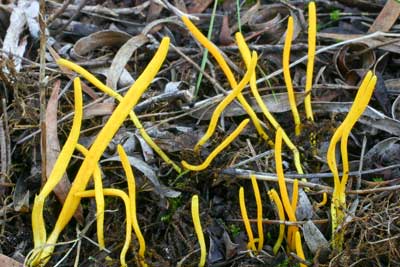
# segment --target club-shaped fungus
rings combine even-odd
[[[103,191],[104,195],[109,196],[113,196],[118,197],[122,199],[124,203],[126,212],[126,232],[125,241],[123,247],[121,251],[120,256],[121,267],[125,267],[127,266],[125,258],[130,245],[131,240],[132,226],[130,204],[129,198],[127,194],[123,191],[118,189],[106,188]],[[80,200],[80,198],[96,197],[95,196],[95,190],[86,190],[88,191],[84,191],[75,193],[75,197]]]
[[[311,95],[313,76],[314,65],[316,48],[316,34],[317,28],[316,7],[315,2],[310,2],[308,6],[309,21],[308,22],[308,59],[306,73],[306,82],[305,91],[306,95],[304,101],[306,116],[307,120],[314,121],[311,102]]]
[[[278,212],[279,220],[281,221],[285,221],[285,215],[283,206],[278,194],[275,189],[271,189],[268,193],[271,199],[275,204],[277,208]],[[273,252],[275,256],[277,254],[283,240],[284,236],[285,226],[284,224],[280,224],[279,229],[279,235],[277,240],[273,248]]]
[[[206,246],[203,232],[200,220],[199,209],[199,200],[198,195],[194,195],[192,198],[191,205],[191,212],[195,230],[198,240],[201,254],[200,259],[198,266],[201,267],[205,266],[206,258]]]
[[[240,123],[238,127],[211,152],[204,162],[198,165],[192,165],[186,162],[187,161],[182,161],[182,166],[187,169],[193,171],[200,171],[206,169],[215,157],[224,149],[235,139],[236,139],[249,122],[249,119],[245,119]]]
[[[332,233],[333,247],[338,250],[342,250],[344,238],[344,230],[342,229],[338,230],[338,228],[344,221],[346,209],[346,193],[345,193],[348,177],[349,168],[347,150],[347,142],[351,129],[367,107],[375,86],[377,79],[370,70],[366,75],[361,84],[349,112],[343,122],[337,129],[332,137],[328,148],[327,157],[327,161],[334,178],[334,189],[332,197],[331,211],[332,225]],[[336,146],[340,139],[341,143],[341,151],[343,171],[343,176],[340,180],[337,167],[335,154]]]
[[[96,217],[97,225],[97,235],[99,246],[101,250],[105,248],[104,235],[104,213],[105,205],[103,187],[101,175],[101,171],[99,166],[97,166],[94,170],[93,174],[93,178],[95,191],[96,211],[97,211]],[[86,157],[88,153],[88,150],[83,146],[79,144],[77,144],[76,149],[80,152]]]
[[[261,196],[256,178],[254,175],[250,175],[251,180],[257,207],[257,220],[258,236],[259,234],[258,241],[258,247],[257,251],[259,252],[262,250],[264,241],[263,224],[263,213]]]
[[[276,130],[281,127],[280,125],[274,117],[270,112],[265,104],[258,91],[256,80],[256,73],[254,73],[250,80],[250,88],[252,93],[255,98],[257,103],[261,109],[264,115],[275,129]],[[294,161],[296,169],[299,174],[304,174],[301,164],[299,151],[290,139],[284,130],[282,129],[283,140],[292,152],[293,153]],[[239,31],[235,36],[240,51],[243,59],[247,67],[249,68],[251,60],[250,50],[247,45],[243,36]]]
[[[74,71],[79,74],[91,83],[101,91],[119,101],[120,101],[124,98],[120,94],[104,84],[93,75],[86,70],[82,67],[68,60],[64,59],[59,59],[57,62],[59,65],[65,67]],[[179,173],[181,172],[181,168],[170,159],[152,139],[148,134],[138,118],[134,111],[130,111],[129,116],[135,126],[139,131],[141,135],[145,141],[165,162],[170,165]]]
[[[293,117],[295,125],[295,135],[299,135],[301,131],[301,122],[297,106],[291,77],[289,65],[290,65],[290,54],[291,46],[293,35],[293,17],[288,17],[288,23],[285,40],[283,54],[283,61],[282,59],[284,79],[287,89],[289,102]]]
[[[214,133],[217,126],[218,120],[220,116],[223,111],[237,96],[241,91],[246,86],[255,70],[255,68],[257,61],[257,56],[256,52],[254,52],[251,64],[239,84],[218,104],[213,113],[208,127],[206,133],[202,137],[197,143],[193,151],[199,151],[200,147],[204,145],[206,142],[212,135]]]
[[[244,189],[243,187],[240,187],[239,192],[239,202],[242,218],[248,238],[249,241],[248,242],[247,248],[253,251],[256,251],[254,236],[252,230],[248,216],[248,215],[245,202]]]
[[[32,259],[40,257],[40,252],[44,247],[47,237],[44,219],[43,216],[43,211],[44,203],[46,199],[61,179],[65,172],[75,148],[79,137],[82,118],[83,111],[82,110],[82,93],[80,79],[75,77],[74,82],[74,97],[75,105],[74,109],[75,111],[71,131],[46,182],[41,191],[35,198],[32,213],[32,228],[34,244],[34,252],[31,257]]]
[[[276,171],[278,179],[278,183],[282,202],[286,213],[290,221],[295,222],[297,221],[295,213],[295,209],[292,208],[292,204],[289,199],[288,193],[284,176],[281,151],[282,151],[282,131],[280,127],[276,132],[275,145],[275,153]],[[289,226],[288,231],[287,238],[289,247],[293,250],[295,249],[294,235],[298,228],[297,226]],[[297,196],[298,192],[293,192],[293,196]],[[293,186],[293,191],[299,188],[297,187]],[[292,203],[297,202],[296,200]]]
[[[125,152],[122,146],[118,145],[117,149],[121,160],[122,165],[126,175],[128,187],[129,196],[131,212],[132,222],[133,229],[135,233],[139,243],[139,251],[138,253],[140,265],[143,267],[147,266],[144,260],[145,248],[146,250],[145,240],[142,234],[138,223],[136,211],[136,186],[135,179],[128,157]]]
[[[84,191],[91,175],[96,167],[99,159],[118,129],[142,95],[156,75],[165,59],[168,52],[169,42],[169,38],[163,38],[158,49],[153,58],[142,73],[128,91],[100,132],[90,148],[77,174],[57,220],[53,230],[43,247],[35,252],[29,262],[29,266],[45,265],[50,258],[56,244],[59,236],[72,217],[80,203],[80,198],[75,196],[75,194]]]

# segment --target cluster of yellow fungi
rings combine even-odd
[[[104,231],[104,211],[105,207],[104,196],[120,197],[124,201],[126,216],[126,237],[120,256],[121,266],[127,266],[125,258],[129,248],[133,229],[139,244],[139,248],[136,259],[140,266],[147,266],[145,259],[146,244],[137,220],[136,211],[136,192],[135,179],[127,156],[121,145],[118,146],[118,153],[127,178],[128,192],[112,188],[103,188],[101,172],[98,162],[102,154],[120,126],[128,115],[145,140],[163,160],[180,174],[182,169],[168,157],[149,136],[136,115],[133,109],[160,69],[168,53],[169,39],[164,37],[156,53],[143,72],[124,96],[111,89],[82,67],[65,59],[58,59],[58,64],[76,72],[104,93],[120,102],[88,150],[78,143],[83,113],[82,94],[80,78],[74,78],[75,112],[71,131],[48,178],[41,191],[35,198],[32,214],[32,223],[34,242],[34,247],[27,261],[27,266],[44,266],[50,259],[60,234],[69,222],[80,204],[81,198],[95,197],[97,216],[97,237],[100,250],[105,248]],[[301,164],[299,151],[283,129],[267,108],[258,91],[256,80],[257,53],[249,49],[242,34],[236,33],[236,41],[247,70],[242,79],[238,82],[218,48],[202,34],[188,18],[183,15],[182,20],[193,35],[213,56],[223,71],[232,89],[214,110],[207,131],[194,147],[196,154],[211,137],[216,129],[218,120],[225,108],[235,99],[239,101],[251,119],[244,119],[233,132],[215,148],[202,164],[194,165],[181,161],[184,170],[199,171],[206,169],[215,157],[237,137],[251,120],[258,133],[275,151],[276,172],[278,177],[279,195],[274,188],[268,192],[271,201],[275,203],[280,221],[279,235],[272,252],[277,255],[284,238],[286,217],[292,224],[288,227],[286,239],[288,251],[295,251],[299,258],[305,259],[302,246],[300,230],[296,223],[296,211],[299,192],[298,179],[294,180],[291,200],[288,194],[282,164],[282,140],[293,153],[294,164],[298,174],[304,174]],[[367,106],[376,83],[376,77],[369,71],[363,81],[348,115],[333,135],[327,154],[327,161],[334,177],[334,189],[331,208],[332,221],[333,247],[340,249],[343,242],[343,232],[337,228],[344,222],[346,203],[345,193],[349,170],[347,151],[347,141],[352,128]],[[61,179],[67,168],[75,149],[82,153],[84,159],[72,185],[52,232],[47,236],[43,212],[45,200]],[[256,177],[250,175],[257,208],[257,222],[258,238],[254,238],[245,203],[245,194],[243,186],[239,191],[239,204],[246,232],[248,236],[248,249],[256,253],[262,251],[264,241],[262,200]],[[316,9],[314,1],[309,3],[308,58],[304,104],[307,120],[314,121],[311,103],[311,94],[316,42]],[[283,54],[283,73],[295,126],[295,132],[298,136],[301,131],[301,122],[297,106],[289,69],[290,61],[290,49],[293,36],[293,18],[289,16]],[[193,195],[191,209],[192,217],[201,252],[199,266],[204,266],[206,262],[206,247],[199,212],[199,196]],[[263,114],[276,131],[274,142],[269,138],[255,112],[241,93],[247,83]],[[335,155],[335,147],[340,140],[343,171],[342,179],[339,178]],[[93,176],[94,190],[85,190],[91,176]],[[319,207],[328,201],[325,193]]]
[[[103,222],[104,218],[104,195],[120,197],[124,202],[126,210],[126,240],[120,256],[121,266],[127,266],[125,259],[130,243],[132,227],[138,239],[140,247],[137,259],[142,267],[147,265],[144,260],[145,246],[144,239],[140,231],[136,216],[136,198],[134,177],[125,153],[121,146],[118,149],[128,182],[128,196],[124,191],[110,188],[103,189],[101,183],[101,174],[98,166],[98,162],[102,154],[125,119],[130,114],[144,92],[148,87],[160,69],[167,55],[169,46],[169,38],[163,38],[158,49],[153,58],[143,72],[129,89],[124,97],[113,94],[120,102],[88,150],[77,144],[78,140],[82,117],[82,91],[79,77],[74,80],[75,112],[72,129],[67,140],[62,149],[54,167],[40,193],[35,199],[32,215],[32,224],[34,239],[34,248],[27,261],[28,266],[44,266],[51,257],[60,234],[71,219],[79,205],[82,197],[95,197],[97,205],[99,219],[97,224],[98,230],[98,237],[100,248],[104,248]],[[53,229],[48,238],[47,236],[43,214],[44,201],[59,181],[65,172],[75,148],[81,151],[85,157],[76,176]],[[112,95],[112,90],[105,87],[96,79],[81,68],[80,73],[97,87]],[[94,176],[95,190],[85,190],[91,176]],[[65,60],[60,60],[56,63],[66,67],[75,65]]]

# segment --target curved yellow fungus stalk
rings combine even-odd
[[[247,247],[253,251],[256,251],[255,242],[249,219],[248,216],[245,202],[244,189],[243,187],[240,187],[239,192],[239,201],[241,213],[243,221],[248,237],[249,241]]]
[[[319,208],[320,208],[326,205],[328,197],[327,199],[327,194],[325,191],[323,194],[323,198],[321,202],[317,203],[316,207]]]
[[[286,212],[290,221],[295,222],[297,221],[295,213],[290,202],[285,181],[282,163],[282,157],[281,153],[282,149],[282,130],[283,129],[279,128],[276,133],[275,144],[275,154],[276,170],[281,197],[282,202]],[[287,237],[289,246],[293,251],[294,247],[294,239],[293,235],[298,228],[297,226],[288,226],[288,233]]]
[[[300,231],[296,231],[295,234],[296,253],[298,257],[304,260],[305,260],[305,258],[302,246]],[[300,267],[307,267],[307,265],[300,263]]]
[[[299,180],[295,179],[293,185],[292,200],[291,204],[293,211],[296,211],[298,199],[298,181]]]
[[[105,207],[103,187],[101,175],[101,171],[99,166],[98,166],[94,169],[93,176],[95,191],[95,195],[97,215],[96,214],[97,228],[97,235],[99,246],[101,250],[105,248],[104,235],[104,211]],[[77,150],[81,152],[84,156],[87,156],[88,152],[88,150],[83,146],[79,144],[76,145]]]
[[[251,180],[254,193],[256,201],[257,209],[257,220],[258,236],[259,234],[258,241],[258,252],[262,251],[264,241],[263,226],[263,213],[261,197],[257,181],[255,176],[254,175],[250,175]]]
[[[120,254],[120,259],[121,265],[122,267],[126,267],[127,266],[125,258],[130,245],[131,239],[131,234],[132,230],[131,223],[132,225],[131,219],[131,215],[129,199],[128,195],[123,191],[118,189],[114,189],[106,188],[107,189],[103,189],[103,191],[104,195],[111,196],[120,197],[123,201],[125,206],[126,212],[126,235],[124,244]],[[79,199],[82,198],[94,197],[96,194],[95,190],[88,190],[86,191],[78,192],[74,194],[75,198]]]
[[[296,103],[296,101],[291,78],[289,66],[290,64],[290,54],[291,46],[293,35],[293,18],[289,16],[284,46],[283,55],[283,70],[284,78],[288,93],[288,97],[294,120],[295,126],[295,134],[299,136],[301,129],[301,122],[299,114]]]
[[[120,102],[124,98],[120,94],[104,84],[93,75],[86,70],[82,67],[72,62],[65,59],[60,59],[56,61],[59,65],[70,69],[78,73],[87,80],[100,90],[106,94],[112,97]],[[130,111],[129,116],[135,126],[139,131],[143,138],[146,142],[166,163],[170,165],[179,173],[181,173],[181,168],[172,161],[161,149],[152,139],[148,134],[138,118],[134,111]]]
[[[74,99],[75,105],[74,109],[75,111],[71,131],[47,180],[40,193],[35,198],[32,213],[32,228],[35,250],[41,248],[45,243],[47,237],[43,215],[43,209],[45,200],[62,178],[65,172],[79,138],[81,124],[83,111],[82,110],[82,93],[80,79],[75,77],[73,84],[74,84]],[[34,253],[31,258],[36,258],[39,254]]]
[[[194,225],[195,230],[198,240],[200,248],[201,253],[200,260],[198,265],[199,267],[203,267],[205,265],[206,259],[206,246],[201,224],[200,220],[199,209],[199,202],[198,195],[194,195],[192,198],[191,207],[192,218]]]
[[[238,85],[231,91],[227,97],[226,97],[218,104],[213,113],[207,130],[206,132],[194,147],[194,151],[198,154],[199,150],[212,135],[215,131],[219,118],[224,109],[232,102],[243,89],[247,84],[254,73],[257,62],[257,54],[258,53],[254,52],[251,62],[247,71]]]
[[[244,119],[239,125],[227,138],[223,140],[221,144],[220,144],[213,150],[202,164],[198,165],[192,165],[184,161],[181,162],[183,167],[189,170],[194,171],[200,171],[206,169],[214,158],[224,149],[237,137],[246,126],[248,124],[249,120],[250,119]]]
[[[250,80],[250,85],[251,91],[256,100],[257,103],[261,109],[264,115],[275,129],[276,130],[281,127],[278,122],[270,112],[264,102],[260,95],[257,87],[256,78],[256,73],[254,73]],[[299,174],[304,174],[301,164],[299,151],[290,139],[284,130],[282,129],[282,134],[283,140],[288,147],[292,151],[294,160],[295,168]],[[247,45],[243,36],[239,31],[235,36],[240,51],[243,59],[248,69],[249,68],[251,60],[250,50]]]
[[[329,145],[327,155],[327,161],[334,178],[334,191],[332,197],[331,209],[332,225],[333,247],[341,251],[344,239],[344,230],[337,231],[338,226],[343,223],[345,215],[346,203],[346,199],[345,190],[347,182],[349,166],[348,168],[347,147],[347,139],[351,129],[367,106],[376,82],[376,76],[372,77],[372,72],[369,71],[361,84],[351,108],[343,122],[337,129],[334,134]],[[342,137],[341,147],[341,151],[344,174],[342,180],[340,180],[337,167],[335,155],[336,145]]]
[[[283,206],[278,194],[275,190],[276,189],[271,189],[268,193],[271,199],[275,204],[277,208],[278,212],[279,220],[281,221],[285,221],[285,215]],[[279,229],[279,235],[277,240],[273,248],[273,252],[276,256],[283,240],[284,236],[285,226],[284,224],[280,224]]]
[[[30,264],[34,266],[38,264],[44,264],[49,260],[60,233],[68,223],[72,217],[80,202],[80,198],[75,197],[75,193],[85,190],[87,184],[89,179],[97,165],[97,163],[107,146],[129,113],[138,101],[143,93],[147,88],[156,75],[165,59],[168,52],[169,42],[169,38],[163,38],[159,48],[153,58],[143,72],[131,87],[99,133],[88,152],[87,156],[84,160],[78,172],[63,206],[58,219],[51,234],[42,250],[39,258]]]
[[[365,110],[368,105],[369,101],[370,100],[375,87],[378,78],[374,75],[371,79],[366,88],[366,92],[363,95],[359,105],[353,114],[349,114],[349,120],[345,127],[344,127],[341,139],[341,151],[343,170],[343,174],[341,182],[341,191],[344,192],[346,188],[347,183],[349,174],[349,168],[348,157],[347,146],[348,138],[352,129],[359,118]]]
[[[316,42],[317,20],[316,15],[316,9],[315,2],[310,2],[308,6],[309,19],[308,26],[308,58],[306,74],[306,85],[305,90],[306,96],[304,102],[305,106],[306,118],[311,121],[314,121],[311,102],[311,95],[313,76],[314,62],[315,60]]]
[[[237,83],[233,74],[231,70],[220,52],[216,46],[204,36],[196,26],[185,16],[183,16],[182,20],[189,30],[193,35],[213,56],[217,62],[220,66],[226,77],[232,89],[237,87]],[[260,136],[272,146],[273,144],[269,137],[263,129],[260,123],[256,114],[252,108],[240,92],[237,97],[239,101],[243,106],[243,107],[249,115],[256,129]]]
[[[118,145],[117,149],[121,160],[122,165],[126,175],[128,187],[130,203],[133,229],[137,237],[139,244],[139,253],[138,251],[140,266],[147,266],[144,260],[144,256],[146,248],[145,241],[140,229],[137,218],[136,205],[136,187],[135,178],[128,158],[122,146]]]

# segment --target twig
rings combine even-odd
[[[45,75],[46,75],[45,71],[46,57],[45,59],[46,47],[46,23],[44,19],[45,17],[45,1],[41,0],[40,3],[39,21],[40,29],[40,49],[39,53],[40,59],[39,82],[40,100],[40,127],[42,131],[41,134],[41,164],[42,184],[44,184],[47,179],[46,168],[47,161],[46,158],[46,97],[46,86]]]
[[[61,7],[60,8],[56,10],[54,14],[48,18],[47,22],[50,28],[51,26],[53,21],[65,11],[72,2],[72,0],[65,0]]]
[[[59,34],[75,19],[79,14],[81,9],[85,6],[87,0],[81,0],[81,1],[78,7],[75,12],[65,24],[64,24],[59,28],[58,28],[54,34],[54,35],[58,35]]]

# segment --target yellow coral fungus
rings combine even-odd
[[[257,220],[258,236],[259,234],[258,241],[258,252],[262,251],[264,241],[263,226],[263,214],[261,197],[257,181],[255,176],[254,175],[250,175],[251,180],[254,193],[256,201],[257,209]]]
[[[100,249],[104,249],[105,248],[104,237],[104,197],[103,187],[101,175],[101,171],[99,166],[98,166],[94,169],[93,176],[95,191],[95,196],[97,213],[96,217],[97,223],[97,233],[98,241]],[[84,156],[87,156],[88,152],[88,150],[83,146],[79,144],[76,145],[77,150],[81,152]]]
[[[282,147],[282,130],[283,129],[279,128],[276,133],[275,144],[275,154],[276,170],[281,197],[282,202],[286,212],[290,221],[295,222],[297,221],[295,213],[290,202],[285,181],[282,163],[282,157],[281,153]],[[298,228],[297,226],[288,226],[288,233],[287,237],[289,246],[293,250],[295,246],[294,239],[293,235]]]
[[[53,230],[42,250],[37,250],[28,264],[35,267],[39,264],[45,264],[49,259],[54,249],[54,247],[61,232],[68,223],[79,205],[80,199],[75,196],[75,193],[81,192],[85,189],[89,179],[97,165],[97,163],[105,149],[118,129],[134,106],[138,101],[142,94],[147,88],[157,73],[165,59],[168,51],[169,43],[169,38],[163,38],[159,48],[153,58],[145,69],[128,91],[120,103],[116,108],[94,141],[75,178]]]
[[[292,199],[291,204],[293,211],[296,211],[298,199],[298,181],[299,180],[295,179],[293,184],[292,191],[293,189],[292,194]]]
[[[297,106],[294,92],[292,82],[289,66],[290,64],[290,54],[291,46],[293,35],[293,18],[289,16],[284,46],[283,55],[283,70],[284,78],[288,93],[288,97],[295,125],[295,131],[296,135],[299,135],[301,130],[301,122]]]
[[[256,251],[255,242],[249,219],[248,216],[245,202],[244,189],[243,187],[240,187],[239,192],[239,201],[241,213],[243,221],[248,237],[249,241],[247,247],[253,251]]]
[[[323,198],[321,202],[317,203],[316,206],[318,208],[320,208],[326,205],[328,199],[327,198],[327,194],[325,191],[323,194]]]
[[[248,124],[249,120],[250,119],[244,119],[239,125],[236,129],[213,150],[202,164],[198,165],[192,165],[186,162],[187,161],[182,161],[182,166],[187,169],[193,171],[200,171],[206,169],[214,158],[225,148],[237,137],[246,126]]]
[[[52,191],[61,179],[65,172],[79,138],[81,124],[83,111],[82,110],[82,93],[80,79],[75,77],[74,82],[74,86],[75,112],[71,131],[48,178],[40,193],[35,198],[32,213],[32,229],[35,249],[40,250],[44,246],[47,237],[43,215],[43,209],[44,203],[47,197]],[[32,256],[38,256],[35,252]]]
[[[138,251],[140,266],[147,266],[144,260],[144,256],[146,248],[145,241],[140,229],[137,218],[136,211],[136,189],[135,178],[128,158],[122,146],[118,144],[117,150],[118,148],[118,153],[120,157],[122,165],[126,175],[128,187],[130,203],[133,229],[137,237],[139,244],[139,253]]]
[[[203,146],[206,141],[211,137],[215,130],[217,125],[218,119],[223,111],[237,96],[241,91],[247,84],[255,71],[257,60],[257,55],[254,51],[252,61],[247,71],[240,82],[230,93],[227,97],[226,97],[218,104],[213,113],[207,130],[206,132],[198,142],[195,146],[194,151],[198,152],[201,146]]]
[[[268,193],[271,199],[275,204],[277,208],[278,212],[279,220],[281,221],[285,221],[285,215],[283,206],[278,194],[275,189],[271,189]],[[284,224],[280,224],[279,229],[279,235],[277,240],[273,248],[273,253],[276,255],[280,247],[284,237],[285,226]]]
[[[205,266],[206,258],[206,246],[201,224],[200,220],[199,209],[199,202],[198,195],[194,195],[192,198],[191,207],[192,220],[193,220],[195,230],[198,240],[200,247],[201,254],[200,259],[198,266],[201,267]]]
[[[217,47],[203,35],[197,27],[185,16],[181,18],[189,30],[193,35],[213,56],[217,62],[220,66],[226,77],[232,89],[237,87],[237,83],[231,70],[222,55],[219,51]],[[261,137],[265,140],[272,146],[273,144],[266,133],[263,129],[260,123],[256,114],[244,97],[240,92],[237,97],[239,101],[243,106],[243,107],[249,115],[257,131]]]
[[[93,75],[86,70],[80,66],[72,62],[65,59],[59,59],[57,62],[59,65],[71,69],[79,74],[99,89],[108,95],[119,101],[120,101],[124,98],[118,93],[104,84]],[[136,128],[138,129],[143,138],[146,142],[166,163],[170,165],[179,173],[181,172],[181,168],[172,161],[161,149],[152,139],[148,134],[138,118],[134,111],[130,111],[129,115]]]
[[[297,231],[295,232],[295,236],[296,252],[297,256],[303,260],[305,260],[305,258],[302,246],[301,240],[301,236],[299,231]],[[307,265],[301,263],[300,266],[301,267],[306,267]]]
[[[313,75],[314,63],[315,59],[316,43],[317,20],[316,17],[316,9],[315,2],[310,2],[308,6],[309,19],[308,26],[308,58],[306,74],[306,85],[305,90],[306,96],[304,101],[306,116],[307,120],[314,121],[311,102],[311,95]]]
[[[126,260],[125,261],[127,251],[128,251],[131,239],[131,234],[132,230],[131,225],[132,224],[131,219],[131,212],[130,207],[129,198],[125,192],[121,190],[117,189],[113,189],[105,188],[107,189],[103,189],[103,191],[104,195],[120,197],[123,201],[125,206],[126,212],[126,232],[125,241],[122,249],[120,254],[120,258],[121,266],[123,267],[127,267]],[[96,195],[95,190],[88,190],[86,191],[78,192],[74,194],[74,197],[78,199],[82,198],[93,197]]]
[[[337,129],[331,139],[327,154],[327,161],[334,178],[334,191],[332,197],[331,211],[332,225],[333,247],[341,251],[343,242],[344,234],[343,230],[337,231],[338,226],[344,221],[346,205],[346,199],[345,190],[347,182],[349,169],[348,165],[347,150],[347,140],[351,130],[355,123],[364,111],[367,106],[376,83],[376,76],[372,76],[372,72],[368,72],[360,86],[352,106],[349,112],[341,125]],[[341,150],[343,169],[343,176],[341,180],[338,173],[335,155],[335,147],[341,138]]]

